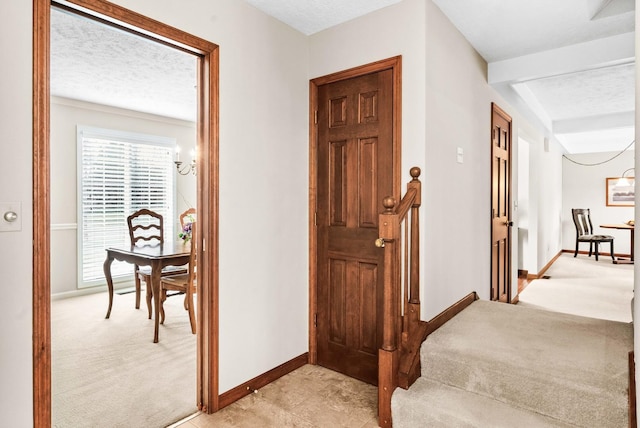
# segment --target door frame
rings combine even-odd
[[[198,255],[203,271],[199,281],[197,352],[197,380],[196,403],[203,412],[210,413],[219,409],[218,378],[218,261],[219,159],[219,50],[217,45],[112,3],[102,0],[33,0],[33,251],[33,420],[36,427],[51,427],[51,401],[50,218],[50,9],[53,4],[67,8],[192,54],[198,57],[198,90],[197,142],[198,150],[197,205],[202,214],[199,218],[199,230],[207,248]]]
[[[392,118],[392,142],[393,160],[392,171],[394,195],[397,199],[400,194],[401,182],[401,100],[402,55],[386,59],[341,71],[310,80],[309,93],[309,209],[308,223],[309,227],[309,364],[317,364],[317,229],[316,225],[317,189],[317,155],[318,141],[317,137],[318,129],[317,125],[318,91],[319,86],[389,69],[393,71]]]

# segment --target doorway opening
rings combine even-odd
[[[50,182],[50,40],[51,6],[60,7],[192,54],[198,58],[197,65],[197,133],[198,167],[196,204],[202,214],[198,217],[198,228],[202,241],[198,255],[199,265],[198,291],[197,378],[196,405],[205,412],[212,412],[218,409],[218,334],[218,277],[216,269],[218,257],[218,154],[219,150],[218,127],[218,76],[219,58],[217,45],[103,0],[79,0],[55,2],[48,0],[34,0],[33,55],[33,262],[33,378],[34,426],[46,427],[51,425],[51,286],[50,257],[51,253]]]

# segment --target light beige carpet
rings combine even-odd
[[[164,427],[197,411],[196,404],[196,336],[191,334],[187,311],[183,307],[183,298],[179,296],[169,298],[165,304],[166,316],[165,324],[160,326],[159,343],[153,343],[153,321],[148,319],[144,299],[139,311],[134,308],[134,294],[115,295],[110,320],[104,319],[109,299],[105,292],[91,295],[52,301],[52,426],[59,428],[137,427],[154,428]]]
[[[213,414],[201,414],[190,420],[179,425],[179,428],[371,428],[378,427],[377,418],[377,388],[373,386],[317,365],[306,365],[278,379],[254,393],[250,394]]]
[[[562,254],[546,273],[550,278],[532,281],[520,295],[518,306],[478,300],[430,336],[421,349],[422,377],[408,390],[397,389],[393,394],[392,409],[395,427],[511,427],[515,426],[548,427],[627,427],[628,352],[633,349],[633,328],[631,322],[631,299],[633,295],[633,265],[613,265],[610,259],[602,258],[598,261],[583,255],[574,258],[569,254]]]
[[[480,300],[475,302],[427,338],[421,349],[422,377],[407,391],[398,388],[392,397],[394,427],[430,426],[435,427],[464,426],[482,427],[491,426],[523,426],[524,421],[536,421],[534,426],[625,427],[627,423],[628,352],[633,348],[632,324],[596,319]],[[456,401],[445,406],[440,402],[444,393]]]
[[[538,279],[529,283],[519,296],[519,306],[525,306],[578,315],[624,322],[631,322],[631,300],[633,296],[633,282],[634,276],[633,265],[614,265],[609,257],[602,257],[596,262],[594,257],[580,254],[575,258],[570,253],[563,253],[544,274],[550,279]]]

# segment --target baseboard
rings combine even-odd
[[[518,279],[526,279],[527,283],[534,280],[542,278],[544,274],[556,260],[560,257],[562,253],[569,251],[567,250],[561,250],[536,274],[530,273],[526,270],[518,270]],[[518,295],[517,295],[511,300],[511,304],[517,304],[519,300]],[[526,286],[526,285],[518,289],[518,294],[522,292]]]
[[[473,291],[443,311],[427,322],[427,327],[422,341],[424,341],[428,335],[432,333],[463,310],[473,302],[479,299],[477,292]]]
[[[219,396],[219,410],[254,392],[285,375],[307,364],[309,355],[308,352],[299,356],[244,383],[224,393]]]
[[[55,293],[51,294],[51,299],[52,301],[81,296],[105,292],[109,291],[107,285],[103,285],[101,286],[96,286],[83,288],[70,291]],[[134,283],[131,279],[126,281],[118,282],[114,282],[114,291],[116,294],[118,290],[134,287]]]
[[[551,266],[561,255],[564,251],[563,249],[562,251],[558,252],[537,274],[535,279],[537,279],[542,278],[544,274]]]
[[[517,295],[511,300],[511,304],[517,304],[519,301],[519,294]]]
[[[630,258],[630,254],[628,254],[614,253],[614,257],[619,258]],[[599,256],[602,256],[611,257],[611,256],[610,252],[598,252]],[[564,249],[560,252],[564,253],[575,254],[575,250],[572,250]],[[578,254],[584,255],[588,255],[589,253],[588,251],[584,250],[580,250],[579,249]]]
[[[529,281],[538,279],[543,278],[545,273],[551,266],[563,253],[567,253],[574,254],[574,250],[563,249],[554,256],[537,274],[532,274],[525,270],[518,270],[518,278],[525,277],[526,274],[526,280]],[[518,294],[512,299],[511,303],[517,303],[518,299]],[[610,253],[599,253],[599,257],[605,256],[610,257]],[[588,251],[578,251],[579,254],[583,254],[588,255]],[[625,255],[616,254],[616,257],[625,257]],[[627,255],[626,257],[628,258],[631,256]]]

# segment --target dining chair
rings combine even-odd
[[[195,222],[197,218],[196,217],[196,209],[194,208],[190,208],[180,214],[179,219],[180,219],[180,223],[182,228],[188,223]]]
[[[190,253],[190,261],[186,273],[166,276],[161,277],[160,293],[160,305],[159,309],[160,315],[160,323],[164,324],[165,317],[164,304],[167,298],[167,291],[175,291],[185,294],[184,307],[188,312],[192,333],[196,334],[196,320],[194,302],[193,296],[196,292],[196,280],[197,264],[196,257],[197,249],[196,228],[197,222],[193,222],[191,226],[192,234]]]
[[[192,233],[191,228],[191,224],[196,221],[196,208],[190,208],[180,214],[179,218],[180,220],[181,231],[178,236],[185,241],[191,238]]]
[[[164,238],[163,215],[147,209],[140,209],[127,217],[127,221],[131,245],[136,246],[156,245],[164,243]],[[136,297],[135,308],[139,309],[140,305],[141,285],[141,281],[145,281],[146,295],[146,299],[148,311],[148,318],[151,319],[152,315],[152,308],[151,301],[152,297],[151,274],[151,268],[147,266],[134,265],[134,278]],[[168,275],[182,273],[186,273],[186,268],[182,267],[169,266],[163,269],[161,275]]]
[[[572,209],[572,214],[573,220],[576,230],[576,240],[574,257],[576,257],[578,253],[578,248],[580,243],[589,243],[589,257],[591,257],[592,253],[595,254],[595,260],[598,261],[599,251],[599,245],[602,243],[610,243],[610,251],[612,259],[615,261],[614,248],[614,237],[610,235],[600,235],[594,234],[592,222],[590,216],[590,209]]]

